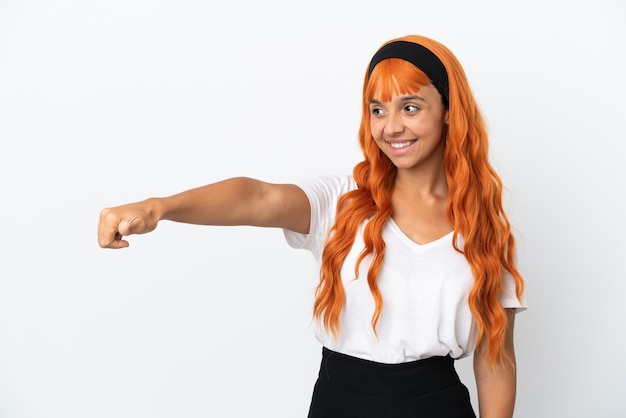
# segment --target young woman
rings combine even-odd
[[[456,417],[475,417],[466,387],[458,380],[453,361],[473,353],[480,417],[513,417],[516,387],[516,366],[513,342],[514,314],[521,309],[524,282],[514,263],[515,242],[502,206],[502,183],[488,160],[488,138],[484,123],[460,63],[444,45],[423,36],[408,36],[386,42],[373,57],[364,76],[363,113],[358,139],[365,159],[354,167],[352,175],[317,177],[291,184],[273,184],[249,178],[233,178],[164,198],[158,198],[102,210],[98,227],[99,245],[104,248],[121,248],[129,245],[124,236],[152,231],[161,219],[205,225],[247,225],[283,228],[290,246],[309,249],[320,262],[320,277],[313,309],[316,335],[323,347],[320,372],[313,394],[309,417]]]

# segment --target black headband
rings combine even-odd
[[[432,52],[424,46],[412,42],[402,41],[395,41],[381,47],[376,53],[371,60],[368,72],[368,77],[370,76],[375,66],[384,59],[393,58],[398,58],[406,61],[412,64],[421,70],[426,74],[442,96],[445,104],[448,105],[449,92],[448,77],[446,69],[440,59]]]

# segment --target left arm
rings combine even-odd
[[[482,341],[477,347],[474,356],[473,364],[478,396],[480,418],[512,418],[513,414],[516,394],[516,365],[514,347],[514,331],[515,309],[505,309],[508,320],[508,326],[505,344],[505,349],[513,362],[508,362],[492,367],[489,361],[485,356],[486,350]]]

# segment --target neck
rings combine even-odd
[[[448,186],[443,164],[439,170],[421,171],[399,170],[396,175],[394,193],[400,193],[408,197],[412,196],[425,198],[428,197],[447,198],[448,192]]]
[[[403,194],[408,197],[430,197],[447,198],[448,192],[448,187],[443,159],[444,150],[442,148],[440,156],[431,159],[420,166],[407,169],[397,169],[395,180],[395,191]]]

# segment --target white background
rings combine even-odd
[[[0,0],[0,418],[305,417],[321,353],[310,328],[310,313],[316,269],[309,253],[289,249],[279,230],[206,227],[162,223],[154,233],[131,238],[131,247],[121,251],[101,250],[96,243],[97,216],[103,207],[176,192],[232,176],[244,175],[284,183],[314,175],[347,173],[361,157],[356,143],[362,77],[370,57],[385,40],[411,33],[425,34],[446,44],[462,62],[491,129],[492,159],[507,186],[506,205],[519,241],[519,265],[527,280],[528,312],[518,315],[516,341],[519,367],[517,417],[623,417],[626,331],[624,252],[625,217],[626,7],[621,0],[493,2],[477,1],[287,1],[93,0]],[[475,399],[471,360],[462,360],[457,367]]]

